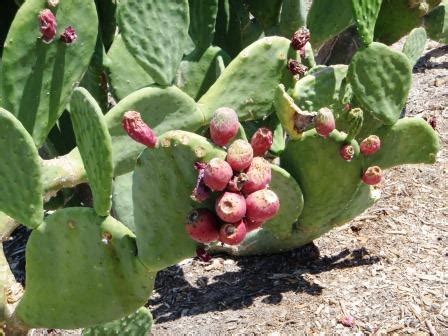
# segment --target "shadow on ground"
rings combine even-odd
[[[148,303],[152,311],[156,324],[175,320],[183,316],[192,316],[214,311],[235,310],[252,305],[255,298],[265,296],[261,302],[268,304],[276,304],[282,301],[282,293],[293,291],[297,293],[305,293],[315,296],[321,294],[323,287],[311,280],[309,274],[316,274],[336,269],[341,269],[373,264],[380,261],[379,257],[369,255],[368,251],[363,248],[351,251],[346,249],[336,255],[328,257],[320,257],[316,245],[307,245],[307,250],[304,255],[303,248],[282,254],[258,257],[247,257],[234,260],[237,271],[223,272],[210,276],[198,276],[194,286],[186,281],[184,271],[189,265],[183,268],[176,265],[158,273],[155,285],[155,290],[157,294],[152,297]],[[304,260],[316,259],[310,262]],[[204,270],[203,274],[210,273]],[[204,264],[204,269],[208,264]]]

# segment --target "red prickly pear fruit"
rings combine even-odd
[[[318,112],[314,120],[316,132],[321,136],[325,138],[327,138],[330,133],[335,129],[335,120],[333,114],[331,110],[327,108],[321,108]]]
[[[251,165],[249,167],[245,172],[248,178],[248,179],[244,184],[242,189],[243,193],[247,195],[252,193],[258,190],[263,189],[270,183],[271,179],[271,167],[268,161],[261,157],[255,157],[252,161]]]
[[[232,143],[229,147],[227,151],[227,155],[226,160],[234,171],[241,171],[249,167],[252,161],[253,157],[253,151],[252,147],[248,142],[244,140],[238,139]]]
[[[154,148],[157,142],[157,138],[153,130],[143,121],[139,112],[133,111],[129,111],[124,114],[122,121],[122,125],[127,134],[134,140],[150,148]]]
[[[374,135],[370,135],[370,136],[364,139],[360,144],[360,151],[363,155],[367,156],[372,155],[377,152],[380,148],[381,144],[380,138],[378,136]]]
[[[352,160],[355,153],[355,151],[352,145],[348,144],[346,144],[342,146],[340,150],[340,154],[343,159],[349,162]]]
[[[48,9],[43,9],[45,10],[40,11],[38,18],[39,19],[40,31],[42,35],[42,40],[46,43],[50,43],[54,38],[56,34],[57,26],[56,19],[53,13]]]
[[[188,234],[192,239],[198,242],[203,243],[210,243],[218,240],[219,236],[218,221],[214,214],[210,210],[206,209],[196,209],[189,213],[186,219],[185,227]]]
[[[229,182],[232,177],[233,173],[231,166],[225,161],[219,158],[214,158],[206,165],[204,172],[203,180],[206,186],[207,186],[213,191],[221,191],[225,189]]]
[[[276,215],[279,210],[280,204],[278,196],[271,190],[267,189],[263,189],[250,194],[246,199],[246,215],[247,219],[256,222],[261,222],[266,221],[272,218]]]
[[[372,166],[367,168],[362,177],[362,181],[367,184],[370,185],[374,185],[378,184],[381,180],[382,176],[382,172],[379,166]]]
[[[254,221],[250,219],[246,218],[245,222],[246,226],[247,232],[250,232],[255,230],[261,227],[264,223],[264,221]]]
[[[77,38],[77,35],[75,31],[72,27],[73,26],[67,26],[64,31],[61,35],[60,37],[61,41],[67,44],[71,44],[75,42]]]
[[[229,182],[228,186],[227,186],[226,190],[231,192],[238,193],[242,190],[243,187],[245,182],[248,180],[248,176],[244,173],[240,173],[232,178]]]
[[[219,241],[226,244],[231,245],[236,245],[243,241],[246,235],[247,231],[245,224],[243,220],[242,220],[237,223],[226,223],[222,225],[219,234]]]
[[[244,196],[240,194],[229,192],[224,192],[216,201],[215,205],[215,209],[216,213],[221,220],[228,223],[235,223],[241,220],[245,216],[246,210],[246,204]]]
[[[253,135],[251,139],[251,145],[253,149],[254,156],[264,156],[267,151],[271,148],[273,141],[273,135],[271,130],[267,128],[263,127],[264,128],[259,128]]]
[[[290,59],[287,64],[288,69],[293,75],[297,75],[302,76],[305,74],[308,69],[308,68],[296,60]]]
[[[210,197],[211,191],[205,184],[203,180],[205,167],[206,167],[206,164],[201,162],[196,162],[194,166],[195,166],[195,168],[198,172],[198,177],[196,183],[196,185],[190,197],[195,201],[200,203],[204,201]]]
[[[210,122],[209,128],[210,132],[210,136],[213,142],[219,146],[224,146],[232,140],[236,135],[238,133],[239,127],[238,117],[236,112],[233,109],[225,107],[221,107],[214,112]]]
[[[291,40],[291,45],[293,49],[297,51],[301,51],[305,46],[306,44],[310,39],[310,32],[307,28],[303,27],[301,27],[295,32],[294,33]]]

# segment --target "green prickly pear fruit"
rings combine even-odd
[[[225,189],[233,175],[232,167],[225,161],[219,158],[212,158],[205,168],[204,173],[203,179],[206,186],[210,188],[213,191],[221,191]]]
[[[226,160],[234,171],[242,171],[249,167],[252,161],[254,155],[252,147],[246,140],[238,139],[231,144],[228,149],[227,154]]]
[[[302,76],[305,74],[308,69],[305,65],[302,64],[298,61],[293,59],[289,59],[287,64],[288,70],[294,75]]]
[[[314,120],[315,128],[317,133],[321,136],[325,138],[327,138],[330,133],[335,129],[335,121],[334,116],[331,110],[327,108],[321,108],[318,112]]]
[[[294,33],[291,40],[291,45],[294,50],[298,51],[302,51],[310,39],[310,32],[307,28],[303,27],[301,27],[295,32]]]
[[[227,107],[221,107],[214,112],[211,119],[210,124],[210,135],[213,142],[219,146],[224,146],[234,138],[238,132],[239,128],[239,125],[237,113],[232,109]]]
[[[150,148],[154,148],[157,142],[157,138],[153,130],[143,121],[139,112],[133,111],[129,111],[124,114],[122,121],[122,125],[127,134],[134,140]]]
[[[355,138],[357,136],[361,129],[363,124],[363,113],[362,109],[358,108],[354,108],[348,112],[347,118],[348,120],[348,133],[346,141],[349,142]]]
[[[271,190],[267,189],[263,189],[250,194],[246,199],[246,217],[250,220],[256,222],[261,222],[266,221],[272,218],[276,215],[279,210],[280,204],[279,199],[275,192]]]
[[[340,150],[340,154],[343,159],[349,162],[352,160],[355,153],[355,151],[352,145],[348,144],[346,144],[342,146]]]
[[[219,234],[217,217],[209,210],[204,208],[205,209],[196,209],[189,213],[186,219],[185,227],[186,231],[191,238],[196,241],[202,243],[210,243],[218,240]]]
[[[370,185],[374,185],[378,184],[381,180],[382,176],[382,172],[380,167],[376,166],[372,166],[367,168],[362,177],[362,181],[366,184]]]
[[[216,213],[221,220],[227,223],[234,223],[238,222],[245,216],[246,212],[246,204],[244,196],[238,193],[226,192],[217,199],[215,206]]]
[[[370,135],[370,136],[364,139],[360,144],[360,152],[365,156],[373,155],[374,154],[380,149],[381,143],[380,138],[376,135]]]
[[[245,236],[246,238],[247,230],[244,222],[245,221],[241,220],[237,223],[227,223],[223,224],[220,230],[219,235],[219,241],[226,244],[231,245],[237,245],[244,240]]]
[[[254,155],[255,156],[264,156],[269,149],[270,149],[273,143],[273,134],[272,132],[269,128],[263,127],[258,129],[257,130],[253,135],[251,139],[251,145],[253,149]]]
[[[258,190],[264,189],[271,181],[271,167],[268,161],[261,157],[255,157],[246,172],[248,179],[244,184],[242,190],[244,194],[248,195]]]
[[[61,41],[67,44],[71,44],[75,42],[77,38],[77,36],[76,32],[73,28],[72,26],[67,26],[64,31],[61,35],[60,37]]]
[[[205,170],[206,164],[202,162],[196,162],[195,164],[195,168],[198,172],[198,177],[196,183],[196,185],[190,197],[195,201],[200,203],[204,201],[210,197],[211,191],[205,184],[203,179]]]
[[[54,38],[56,34],[57,26],[56,18],[55,17],[53,13],[49,9],[45,9],[41,11],[40,12],[38,17],[40,26],[40,31],[42,35],[42,40],[46,43],[51,43]]]

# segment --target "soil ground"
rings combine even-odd
[[[193,259],[189,259],[158,274],[155,288],[148,304],[155,318],[152,335],[301,335],[305,334],[340,335],[382,335],[386,334],[407,335],[448,335],[448,78],[448,47],[429,42],[424,55],[414,69],[412,88],[407,106],[407,115],[425,118],[435,116],[442,147],[435,165],[404,166],[389,170],[380,186],[382,198],[376,205],[350,223],[334,230],[315,241],[321,255],[316,261],[304,262],[300,250],[277,255],[236,259],[226,256],[217,257],[206,263]],[[33,330],[34,335],[56,335],[79,334],[79,331]]]

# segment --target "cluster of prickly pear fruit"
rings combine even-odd
[[[224,107],[216,109],[210,121],[209,130],[211,139],[216,145],[227,148],[227,154],[225,160],[220,158],[212,158],[208,163],[196,162],[195,167],[199,173],[191,198],[200,203],[206,200],[214,192],[218,192],[213,211],[206,208],[195,209],[187,215],[185,226],[187,232],[194,241],[207,244],[217,241],[230,245],[236,245],[242,242],[248,233],[262,226],[264,222],[274,217],[278,211],[280,205],[278,196],[267,188],[272,178],[270,163],[263,157],[272,145],[272,132],[266,128],[259,128],[253,135],[250,143],[242,139],[235,139],[239,129],[239,122],[237,113],[231,108]]]

